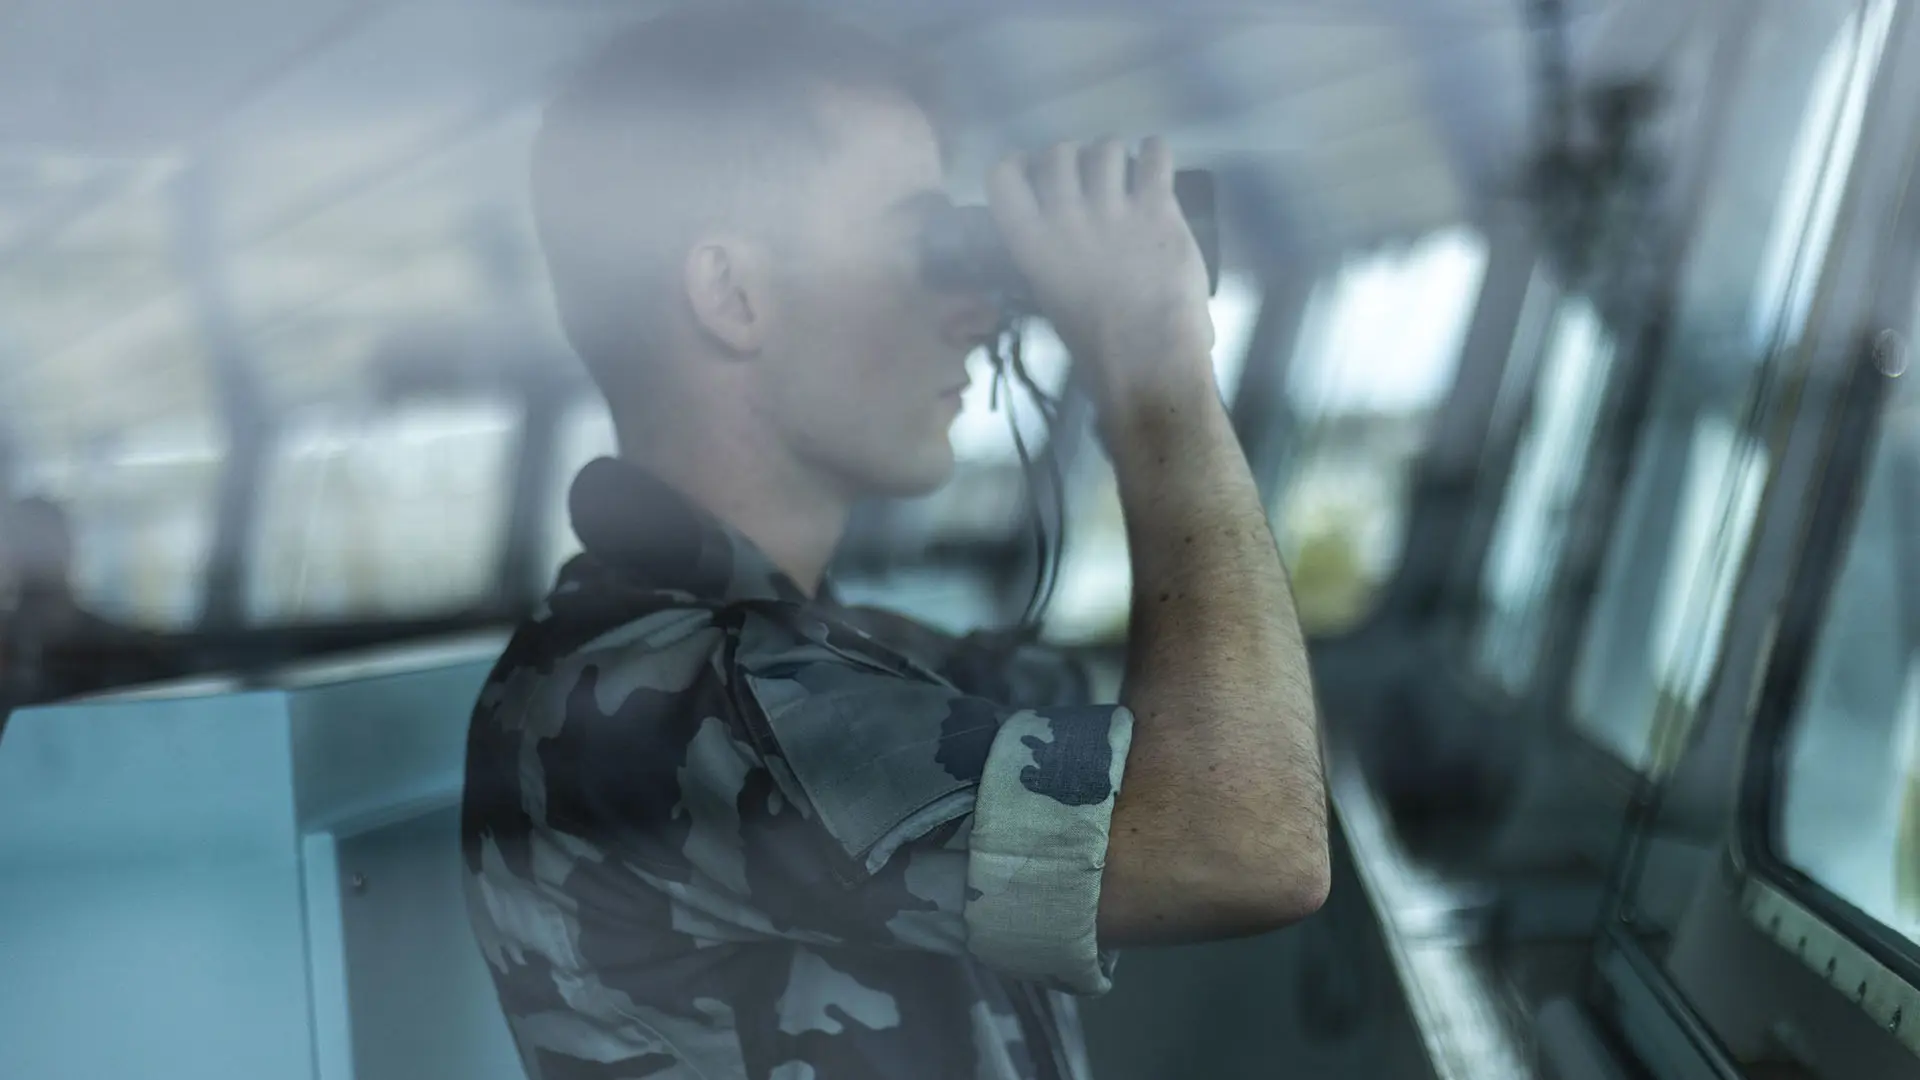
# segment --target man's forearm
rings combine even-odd
[[[1316,716],[1304,644],[1285,574],[1251,472],[1210,382],[1201,396],[1158,395],[1145,406],[1104,421],[1126,518],[1135,583],[1124,701],[1136,714],[1134,744],[1114,822],[1116,872],[1128,876],[1157,862],[1155,881],[1169,891],[1221,897],[1217,919],[1232,920],[1242,906],[1256,922],[1296,908],[1301,915],[1317,907],[1326,890],[1326,821]]]
[[[1122,699],[1135,713],[1131,749],[1110,825],[1099,915],[1103,942],[1216,938],[1278,925],[1316,909],[1325,894],[1327,873],[1323,790],[1306,660],[1282,568],[1251,477],[1218,398],[1209,357],[1216,341],[1208,304],[1208,268],[1176,196],[1172,155],[1163,139],[1149,138],[1134,156],[1116,139],[1085,147],[1067,142],[1000,162],[989,178],[990,208],[1000,231],[1098,407],[1103,436],[1114,460],[1132,553],[1134,597],[1128,676]]]

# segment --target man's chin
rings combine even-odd
[[[878,497],[898,499],[922,498],[936,493],[951,481],[956,470],[956,460],[950,448],[942,446],[941,453],[921,455],[916,458],[904,457],[888,464],[894,467],[881,470],[870,479],[871,493]]]

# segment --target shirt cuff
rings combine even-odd
[[[966,911],[970,951],[986,965],[1010,977],[1077,994],[1094,995],[1110,990],[1114,955],[1098,949],[1096,923],[1113,810],[1131,740],[1133,714],[1123,706],[1107,705],[1014,712],[995,735],[977,792],[969,851]]]

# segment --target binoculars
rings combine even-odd
[[[986,292],[995,295],[1010,315],[1038,315],[1031,288],[1013,260],[986,206],[965,206],[946,209],[926,221],[921,238],[921,262],[923,278],[930,287],[944,291]],[[1173,179],[1176,199],[1201,251],[1208,276],[1209,296],[1217,290],[1220,272],[1220,246],[1213,173],[1206,170],[1190,169],[1177,171]]]

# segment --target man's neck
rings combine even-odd
[[[792,463],[783,469],[766,467],[784,459],[738,446],[725,449],[669,440],[639,445],[622,440],[622,457],[658,478],[749,539],[806,594],[814,597],[845,530],[852,502],[812,472]]]

